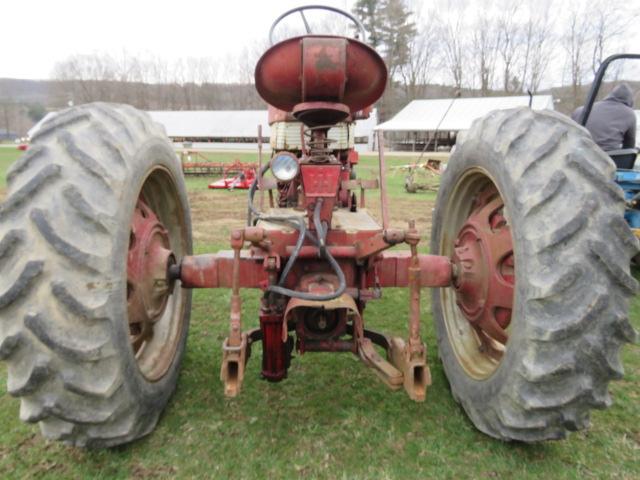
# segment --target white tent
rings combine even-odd
[[[636,147],[640,148],[640,110],[635,110],[636,120]]]
[[[204,139],[217,138],[257,138],[258,132],[258,125],[262,125],[262,135],[267,138],[270,133],[267,110],[240,110],[228,111],[220,110],[218,111],[148,111],[152,119],[164,126],[167,134],[171,138],[200,138]]]
[[[491,111],[529,105],[530,96],[511,96],[509,97],[488,97],[445,99],[437,99],[415,100],[411,102],[390,120],[378,125],[376,129],[387,131],[458,131],[468,129],[475,119],[483,116]],[[534,95],[532,99],[532,109],[553,109],[553,99],[551,95]]]
[[[219,111],[147,111],[153,120],[163,125],[168,137],[179,140],[190,139],[196,142],[200,140],[209,143],[198,144],[198,146],[216,149],[255,149],[258,135],[258,125],[262,125],[262,136],[266,139],[270,138],[271,131],[268,121],[268,110],[221,110]],[[375,109],[368,119],[356,121],[354,138],[359,139],[366,138],[366,144],[355,145],[358,150],[370,150],[372,145],[374,129],[377,123],[377,114]],[[47,121],[55,116],[58,112],[50,112],[29,131],[28,134],[31,138],[40,127]]]
[[[153,120],[163,125],[168,136],[173,139],[212,139],[216,140],[225,139],[224,143],[214,142],[199,146],[210,148],[235,149],[255,149],[258,130],[258,125],[262,125],[262,135],[265,139],[270,137],[271,129],[268,123],[268,110],[235,110],[233,111],[148,111]],[[373,140],[373,134],[377,121],[377,112],[374,110],[368,119],[356,121],[354,137],[358,139],[366,138],[366,145],[356,145],[358,150],[371,148]]]
[[[265,138],[270,136],[270,127],[268,123],[268,110],[234,110],[232,111],[148,111],[154,121],[160,123],[164,126],[169,137],[230,138],[257,138],[257,126],[262,124],[262,134]],[[356,121],[355,137],[370,137],[377,123],[377,115],[375,109],[367,120]]]

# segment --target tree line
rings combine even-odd
[[[460,91],[472,91],[481,96],[500,94],[535,93],[559,84],[571,86],[571,104],[576,107],[582,99],[582,86],[589,82],[603,59],[610,54],[625,50],[640,12],[638,5],[622,0],[575,0],[570,2],[559,0],[442,0],[429,3],[427,8],[419,0],[412,3],[404,0],[356,0],[353,12],[362,19],[369,33],[368,41],[383,53],[390,72],[390,88],[382,101],[390,114],[412,99],[424,97],[426,89],[433,83],[451,86]]]
[[[366,41],[382,54],[390,72],[388,89],[378,106],[380,119],[388,119],[412,99],[445,97],[460,94],[464,96],[509,95],[548,90],[551,85],[564,84],[562,109],[570,110],[582,101],[584,85],[588,84],[599,64],[607,55],[624,49],[639,14],[639,7],[632,2],[621,0],[482,0],[437,0],[430,2],[415,0],[355,0],[352,12],[363,21],[368,36]],[[46,105],[27,105],[0,98],[0,128],[18,124],[22,125],[44,114],[44,108],[53,109],[94,101],[124,102],[146,110],[253,109],[265,107],[252,85],[254,64],[266,47],[266,42],[258,42],[246,47],[241,54],[220,59],[188,57],[171,61],[159,57],[134,55],[123,52],[116,56],[104,53],[75,54],[55,64]],[[341,32],[345,29],[325,20],[315,31]],[[294,34],[286,25],[278,33],[283,37]]]

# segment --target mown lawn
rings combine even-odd
[[[534,445],[510,444],[495,441],[476,431],[449,393],[447,383],[438,360],[427,292],[422,297],[425,327],[422,334],[428,345],[433,381],[425,404],[412,403],[403,392],[391,393],[352,355],[308,354],[293,360],[288,379],[276,385],[259,380],[259,347],[250,361],[242,394],[235,400],[224,399],[219,379],[220,345],[227,331],[228,291],[196,291],[187,352],[178,389],[153,435],[127,446],[103,451],[86,451],[44,441],[35,427],[18,421],[19,402],[6,393],[6,368],[0,365],[0,478],[50,477],[54,478],[199,477],[232,478],[398,478],[640,478],[640,348],[636,345],[623,349],[626,378],[611,385],[614,407],[592,414],[593,427],[564,441]],[[206,190],[207,178],[188,179],[197,253],[225,248],[229,230],[243,222],[245,192],[216,192]],[[413,216],[428,237],[434,193],[404,194],[402,173],[394,172],[389,177],[389,196],[393,199],[392,214],[399,226]],[[404,334],[408,298],[405,290],[392,289],[384,291],[384,299],[367,307],[368,325],[393,334]],[[246,291],[243,322],[249,327],[257,325],[257,293]],[[7,165],[18,156],[14,150],[0,149],[0,177],[3,181]],[[633,301],[631,316],[635,328],[640,330],[640,297]],[[360,176],[371,175],[376,159],[364,158],[360,166]],[[389,168],[409,162],[406,157],[388,158]],[[375,215],[375,194],[370,195],[370,204]],[[217,158],[232,159],[236,154],[223,154]]]

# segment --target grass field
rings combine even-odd
[[[428,294],[423,295],[424,338],[428,345],[433,381],[425,404],[412,403],[403,392],[391,393],[352,355],[308,354],[293,360],[288,379],[276,385],[258,380],[260,352],[256,351],[249,364],[242,393],[236,400],[224,399],[219,378],[220,346],[227,329],[229,291],[195,291],[190,334],[178,389],[154,433],[130,445],[103,451],[84,451],[45,441],[35,427],[18,421],[19,402],[6,393],[6,366],[0,366],[0,478],[91,478],[202,477],[227,478],[370,478],[374,479],[449,478],[640,478],[640,347],[627,345],[622,354],[627,376],[611,385],[614,407],[593,413],[591,429],[559,442],[531,445],[502,443],[477,432],[452,398],[436,352]],[[246,192],[215,192],[206,190],[207,178],[187,179],[193,216],[196,253],[225,248],[230,229],[243,224]],[[415,217],[427,241],[435,193],[407,194],[402,190],[403,174],[390,172],[389,183],[392,216],[398,226]],[[402,336],[406,332],[407,291],[390,288],[381,302],[371,302],[367,309],[368,326]],[[246,292],[243,308],[245,327],[257,326],[257,293]],[[0,180],[3,186],[7,166],[18,156],[14,150],[0,149]],[[359,176],[373,175],[376,159],[363,157]],[[640,297],[633,300],[631,315],[635,328],[640,329]],[[253,159],[248,155],[218,154],[217,159]],[[409,162],[407,158],[388,157],[389,167]],[[370,205],[376,204],[372,194]]]

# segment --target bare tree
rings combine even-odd
[[[440,6],[446,13],[440,16],[436,20],[440,26],[440,30],[439,34],[442,42],[442,51],[444,63],[454,85],[458,89],[462,88],[466,63],[466,39],[464,20],[465,16],[466,2],[459,0],[448,0],[445,5]]]
[[[622,47],[625,33],[627,33],[629,28],[638,18],[640,12],[638,7],[634,8],[629,6],[630,2],[619,0],[595,0],[590,8],[591,27],[592,39],[592,50],[591,67],[594,75],[606,55],[614,53]]]
[[[529,77],[525,84],[528,90],[534,92],[538,91],[552,59],[552,54],[557,44],[557,38],[553,31],[552,25],[548,21],[547,17],[539,23],[534,31],[533,42],[530,59],[530,72]]]
[[[79,103],[84,103],[97,100],[110,101],[109,93],[101,82],[114,80],[116,70],[114,62],[112,58],[106,55],[95,55],[75,55],[55,65],[53,75],[55,79],[69,81],[73,86],[72,97],[71,101]]]
[[[588,43],[591,38],[591,23],[586,9],[581,5],[573,3],[570,6],[563,30],[562,45],[566,55],[565,62],[565,67],[568,71],[572,94],[572,100],[575,108],[578,105],[579,90],[583,80],[585,73],[589,68],[589,47]]]
[[[26,106],[17,102],[8,99],[0,100],[0,129],[5,130],[7,134],[16,134],[19,136],[25,136],[29,127],[33,122],[28,118]]]
[[[476,63],[476,71],[478,76],[480,89],[482,95],[487,95],[492,87],[496,66],[496,62],[501,44],[501,33],[498,21],[489,14],[483,11],[478,11],[476,19],[471,28],[471,48],[472,56]]]
[[[557,45],[558,37],[555,32],[554,19],[546,13],[555,8],[554,0],[529,0],[527,17],[522,29],[520,76],[524,89],[533,92],[537,92],[553,57],[553,53]]]
[[[424,86],[428,84],[440,60],[441,48],[436,22],[431,21],[421,22],[421,12],[416,12],[416,22],[418,25],[418,33],[411,41],[408,45],[408,55],[407,62],[399,68],[399,73],[404,87],[406,99],[411,100],[420,97]],[[430,19],[434,17],[434,12],[427,12],[427,18]]]
[[[500,13],[496,22],[497,35],[497,48],[503,68],[503,90],[507,92],[519,90],[522,79],[517,79],[515,75],[517,61],[523,61],[523,24],[518,18],[518,12],[522,9],[523,5],[521,0],[504,0],[498,5]]]

